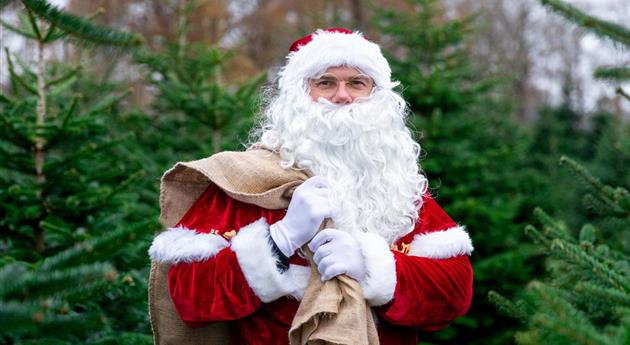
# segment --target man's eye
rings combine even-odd
[[[350,81],[350,83],[352,86],[364,87],[367,86],[367,82],[362,80],[354,80]]]
[[[330,87],[334,85],[334,82],[327,80],[319,80],[321,81],[317,81],[316,84],[317,87]]]

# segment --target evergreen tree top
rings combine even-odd
[[[83,44],[92,45],[96,44],[114,46],[123,48],[128,47],[135,47],[142,43],[142,38],[135,34],[124,31],[99,26],[87,20],[80,17],[66,12],[44,0],[20,0],[26,10],[31,29],[15,27],[5,22],[0,22],[6,28],[22,36],[36,39],[42,42],[50,42],[66,36],[75,40]],[[39,27],[35,22],[35,16],[48,23],[50,27],[46,33],[42,32]],[[15,0],[0,0],[0,10],[10,3],[15,2]]]
[[[603,38],[609,39],[616,43],[622,44],[626,47],[630,47],[630,30],[624,26],[609,22],[588,14],[587,14],[576,7],[559,0],[540,0],[543,5],[545,5],[554,11],[566,18],[570,21],[591,32]]]

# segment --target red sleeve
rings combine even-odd
[[[473,249],[468,234],[449,217],[446,213],[428,194],[424,199],[417,224],[413,232],[399,240],[392,248],[394,255],[396,271],[396,284],[393,301],[378,310],[379,315],[385,320],[393,324],[418,327],[424,330],[435,330],[445,327],[454,319],[465,314],[470,306],[472,298],[473,271],[468,256]]]
[[[193,327],[205,325],[209,322],[239,319],[251,314],[259,308],[261,301],[249,286],[238,263],[236,254],[228,246],[222,249],[215,255],[201,261],[181,262],[171,266],[168,276],[169,291],[179,315],[186,324]],[[240,202],[231,198],[212,183],[182,218],[178,225],[202,234],[213,234],[229,240],[237,234],[241,228],[263,217],[270,223],[277,222],[283,215],[284,211],[270,211],[257,206]]]

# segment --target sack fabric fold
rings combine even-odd
[[[311,176],[308,171],[282,168],[278,154],[262,149],[254,149],[243,152],[222,152],[201,160],[178,163],[164,174],[161,181],[160,200],[160,220],[165,228],[174,227],[211,182],[215,184],[234,199],[269,209],[287,209],[294,189]],[[310,256],[311,276],[289,333],[291,345],[378,345],[378,337],[372,313],[363,296],[359,283],[346,275],[342,275],[322,283]],[[214,323],[206,327],[198,328],[187,327],[179,317],[168,292],[168,265],[152,261],[149,282],[149,310],[155,345],[189,344],[193,345],[212,344],[230,344],[228,323]]]

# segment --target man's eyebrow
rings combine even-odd
[[[337,77],[331,74],[327,73],[326,73],[314,79],[337,79]]]
[[[348,78],[348,80],[359,79],[372,79],[368,75],[361,73]],[[329,73],[326,73],[314,79],[339,79],[338,77],[334,75]]]

